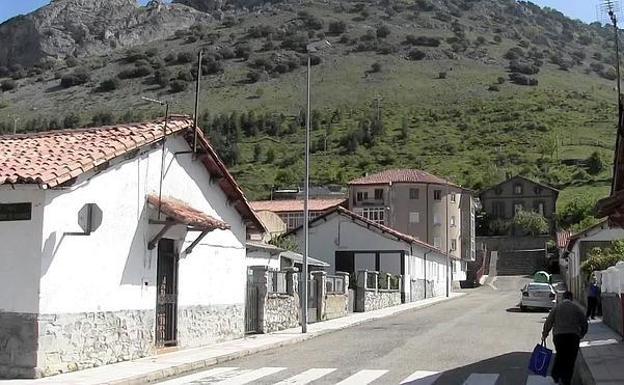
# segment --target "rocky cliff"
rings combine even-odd
[[[166,38],[174,34],[176,30],[187,29],[196,23],[210,23],[213,19],[209,14],[182,4],[167,4],[158,0],[152,1],[146,7],[139,6],[135,0],[54,0],[49,4],[28,15],[15,17],[0,25],[0,66],[16,64],[30,66],[47,59],[61,59],[67,56],[83,56],[108,53],[112,49],[132,46]]]

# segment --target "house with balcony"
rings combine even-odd
[[[304,221],[304,199],[286,199],[284,200],[275,200],[257,201],[251,202],[251,206],[257,213],[268,212],[276,214],[286,225],[286,231],[292,230],[302,225]],[[330,199],[309,199],[309,215],[311,220],[328,212],[337,207],[346,204],[345,198],[334,198]],[[266,217],[265,213],[260,216]]]
[[[460,186],[422,170],[408,169],[396,169],[383,171],[354,180],[349,183],[349,195],[348,206],[351,211],[371,221],[394,229],[417,239],[445,252],[454,260],[452,264],[453,281],[457,282],[465,279],[466,262],[474,260],[476,254],[475,245],[475,218],[476,204],[471,193]]]

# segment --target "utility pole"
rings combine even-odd
[[[21,119],[18,117],[14,117],[13,134],[14,136],[17,132],[17,122]]]

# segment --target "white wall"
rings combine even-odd
[[[0,187],[0,203],[32,203],[31,221],[0,221],[0,312],[14,312],[37,313],[39,304],[39,276],[41,260],[41,249],[50,247],[50,239],[42,240],[41,230],[43,218],[43,205],[44,195],[43,191],[28,187],[15,190],[5,187]]]
[[[53,250],[44,250],[41,268],[41,313],[108,311],[128,309],[151,309],[155,307],[157,249],[147,251],[147,244],[162,226],[148,224],[149,217],[155,217],[157,211],[147,207],[146,198],[147,193],[158,193],[161,165],[161,152],[159,147],[137,157],[114,165],[95,176],[83,176],[71,190],[52,190],[47,192],[43,226],[43,237],[56,239]],[[211,184],[208,172],[198,160],[193,162],[190,154],[180,154],[174,157],[173,152],[188,151],[189,147],[182,137],[170,137],[167,141],[163,197],[169,196],[183,200],[193,207],[224,221],[231,225],[232,231],[216,230],[208,234],[190,255],[180,255],[178,305],[219,304],[244,304],[245,273],[245,229],[240,216],[233,207],[228,206],[226,197],[217,184]],[[89,236],[62,235],[68,232],[78,232],[77,213],[85,203],[96,203],[103,211],[103,225]],[[198,236],[198,232],[186,233],[183,226],[177,226],[164,237],[178,240],[177,246],[183,250]]]
[[[247,266],[266,266],[272,270],[280,270],[281,266],[279,253],[270,253],[267,251],[251,249],[247,249],[246,260]]]

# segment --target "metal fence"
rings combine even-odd
[[[326,290],[327,294],[345,294],[345,276],[330,276],[328,275],[326,279]]]
[[[287,273],[279,271],[268,271],[268,292],[278,294],[288,294],[287,279]]]

